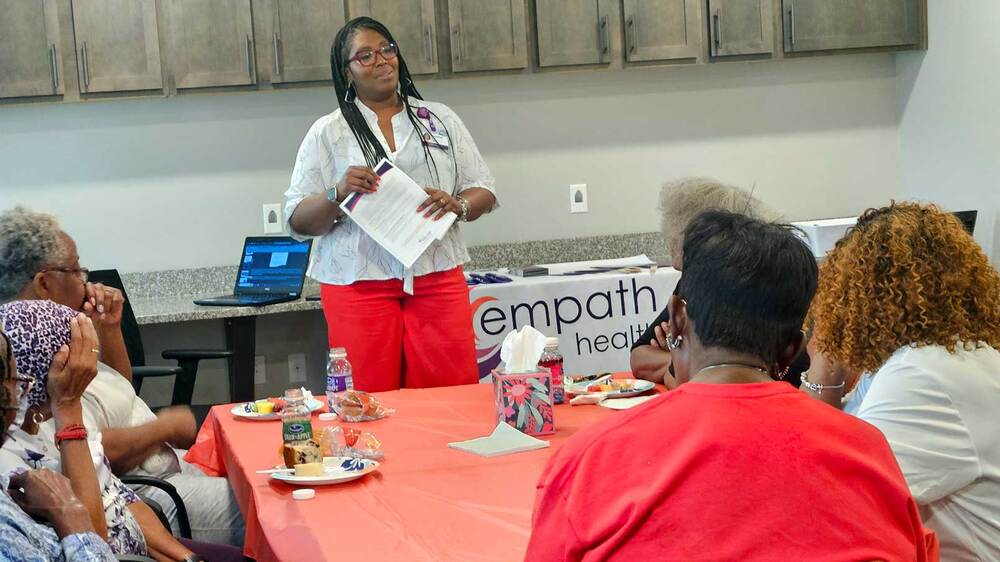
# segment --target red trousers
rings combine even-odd
[[[460,266],[450,270],[414,277],[414,295],[404,294],[402,280],[357,281],[350,285],[321,285],[321,298],[327,324],[330,347],[345,347],[353,370],[353,380],[355,389],[373,392],[407,388],[416,388],[477,383],[478,375],[469,291]]]

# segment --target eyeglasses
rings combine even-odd
[[[89,269],[81,267],[79,268],[67,268],[49,268],[41,271],[44,272],[54,272],[69,273],[76,274],[80,278],[82,282],[86,283],[89,278]]]
[[[374,65],[379,54],[383,60],[388,61],[396,58],[398,53],[397,44],[391,43],[376,50],[365,50],[357,53],[352,57],[347,60],[348,64],[356,60],[361,66],[368,67]]]

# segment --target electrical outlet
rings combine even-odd
[[[588,205],[587,184],[572,184],[569,186],[570,200],[570,213],[584,213],[588,212]]]
[[[288,355],[288,360],[289,382],[307,382],[306,371],[306,359],[304,353],[297,353]]]
[[[254,358],[254,385],[261,385],[266,383],[266,367],[265,356],[261,355],[256,355]]]
[[[263,230],[265,234],[278,234],[283,232],[282,208],[280,203],[263,204],[263,222],[264,228]]]

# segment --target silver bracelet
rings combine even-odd
[[[818,393],[828,389],[844,389],[846,381],[836,385],[826,385],[810,382],[807,377],[808,371],[803,371],[800,376],[800,380],[802,385],[811,391]]]

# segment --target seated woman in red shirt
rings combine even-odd
[[[802,324],[817,284],[817,264],[807,247],[785,227],[722,211],[711,211],[697,217],[684,232],[685,267],[677,295],[671,297],[669,345],[679,386],[673,391],[580,432],[555,453],[539,481],[527,560],[561,561],[638,560],[770,560],[849,561],[936,559],[934,537],[925,531],[902,474],[884,437],[872,426],[809,398],[789,385],[777,382],[803,346]]]

